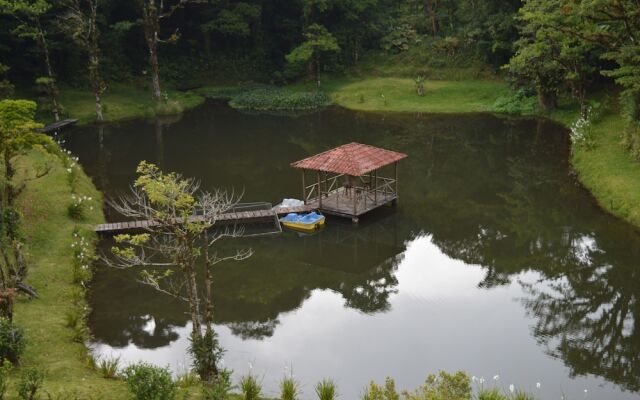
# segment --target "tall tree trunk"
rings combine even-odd
[[[436,36],[438,32],[438,25],[436,13],[436,4],[435,4],[437,0],[425,0],[424,7],[431,25],[432,33],[433,36]]]
[[[544,90],[539,88],[538,91],[538,103],[544,110],[548,111],[553,110],[557,108],[557,96],[556,92]]]
[[[152,97],[155,101],[159,101],[161,98],[161,89],[159,73],[158,50],[158,36],[160,12],[157,7],[154,0],[144,0],[142,8],[143,12],[143,19],[144,31],[149,53],[149,62],[151,71],[152,83]]]
[[[194,339],[202,339],[202,320],[200,312],[199,297],[198,298],[196,275],[192,262],[191,265],[184,267],[183,269],[186,275],[186,286],[192,325],[192,335]]]
[[[95,105],[97,121],[101,122],[104,120],[102,108],[102,93],[104,92],[105,88],[104,82],[100,73],[100,52],[98,40],[97,12],[98,0],[94,0],[89,3],[91,8],[90,11],[91,12],[89,20],[90,24],[89,43],[89,75],[94,92],[96,105]]]
[[[37,23],[38,35],[41,47],[43,52],[43,56],[45,65],[47,76],[50,80],[49,87],[49,94],[51,98],[52,106],[52,112],[56,121],[60,121],[59,112],[59,106],[58,97],[59,91],[55,79],[52,66],[50,61],[50,57],[48,48],[48,44],[46,39],[45,34],[38,19]]]
[[[95,102],[96,120],[100,122],[104,120],[103,114],[102,103],[102,94],[104,91],[104,84],[101,77],[99,70],[99,57],[96,51],[92,51],[92,54],[90,55],[89,68],[90,79],[94,92],[95,98]]]

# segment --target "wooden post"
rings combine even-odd
[[[394,164],[395,182],[395,193],[397,197],[398,195],[398,162],[397,160]]]
[[[373,185],[374,191],[374,205],[377,205],[377,189],[378,185],[377,176],[377,170],[375,170],[374,173],[374,181]]]
[[[303,201],[306,206],[307,203],[306,184],[305,179],[305,169],[302,169],[302,179],[303,197]]]
[[[322,193],[321,188],[322,190],[321,183],[321,178],[320,171],[317,171],[317,179],[318,189],[317,187],[318,193],[318,198],[319,204],[318,208],[322,208]]]
[[[394,206],[397,205],[398,197],[398,162],[397,160],[394,164],[395,182],[395,199],[393,200],[393,204]]]
[[[354,184],[351,190],[352,190],[353,206],[353,216],[355,217],[357,214],[357,186]]]

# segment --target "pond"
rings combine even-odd
[[[101,190],[111,197],[128,189],[139,160],[153,161],[166,170],[197,178],[206,190],[218,187],[244,191],[244,200],[278,203],[282,198],[302,196],[299,172],[289,167],[291,162],[353,140],[407,153],[409,157],[399,164],[400,198],[397,208],[387,207],[364,216],[357,227],[348,220],[330,218],[324,231],[307,237],[288,231],[276,236],[239,239],[237,243],[253,249],[256,254],[245,262],[222,264],[215,273],[215,326],[226,352],[223,362],[239,376],[251,371],[262,379],[267,394],[276,395],[278,382],[290,367],[302,383],[305,398],[313,398],[313,384],[324,377],[335,379],[342,399],[356,399],[370,380],[393,376],[401,389],[413,389],[423,382],[429,372],[462,370],[484,379],[505,388],[511,384],[549,398],[637,399],[640,385],[640,235],[633,228],[601,211],[591,196],[577,182],[569,164],[567,132],[560,126],[545,120],[501,118],[487,114],[433,115],[356,113],[338,108],[298,117],[242,114],[212,101],[177,118],[153,121],[138,120],[98,127],[74,128],[65,141]],[[124,363],[142,360],[169,366],[178,374],[190,365],[186,351],[190,329],[186,305],[135,282],[136,272],[98,266],[92,286],[90,323],[98,355],[119,356]]]

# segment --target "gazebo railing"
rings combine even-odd
[[[364,202],[365,209],[368,204],[375,204],[378,200],[382,200],[396,193],[396,179],[384,177],[377,177],[377,179],[365,179],[366,177],[359,177],[356,181],[357,184],[352,186],[343,186],[339,179],[345,175],[336,175],[321,181],[320,183],[314,183],[305,187],[306,196],[304,201],[308,202],[319,201],[320,196],[327,201],[326,205],[331,205],[335,204],[337,208],[341,198],[353,199],[357,202]],[[377,180],[377,187],[371,187],[376,184]]]

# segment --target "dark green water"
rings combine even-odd
[[[66,144],[101,189],[111,196],[125,190],[134,177],[135,165],[142,159],[159,163],[163,168],[201,179],[204,188],[223,187],[244,190],[244,200],[278,202],[285,197],[300,197],[299,174],[288,166],[290,162],[353,140],[405,152],[410,156],[400,164],[400,205],[364,217],[358,227],[339,219],[329,219],[327,228],[317,235],[304,237],[288,232],[278,236],[244,239],[238,244],[254,248],[255,256],[240,264],[221,265],[216,276],[215,307],[221,343],[227,350],[224,363],[240,376],[252,366],[272,396],[287,366],[292,365],[307,398],[313,397],[313,384],[326,376],[337,380],[342,399],[356,399],[369,380],[393,376],[401,388],[414,389],[431,371],[462,369],[493,384],[492,376],[499,374],[498,386],[514,385],[549,399],[614,399],[639,398],[640,383],[640,235],[629,226],[601,212],[589,194],[576,183],[568,164],[568,140],[564,129],[547,121],[503,119],[488,115],[397,115],[363,114],[334,109],[296,118],[240,114],[216,103],[208,103],[176,120],[127,122],[103,127],[79,128],[70,132]],[[121,356],[123,361],[147,360],[182,371],[189,363],[186,351],[189,328],[185,305],[134,282],[135,272],[98,267],[93,285],[91,322],[97,353]]]

